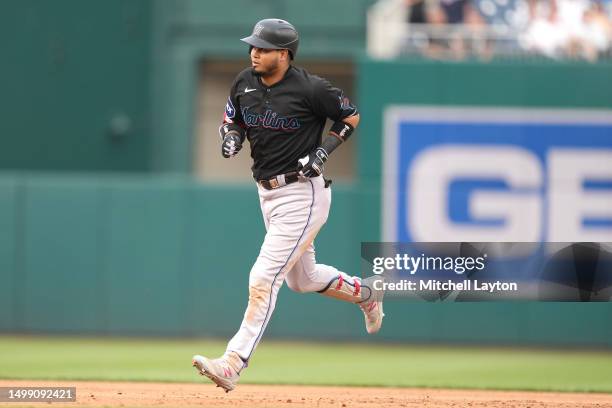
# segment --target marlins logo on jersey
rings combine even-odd
[[[342,110],[343,114],[350,116],[356,113],[356,109],[355,108],[351,103],[349,99],[342,93],[338,97],[340,105],[340,109]]]
[[[231,101],[231,97],[230,99],[229,97],[225,108],[224,121],[225,122],[233,123],[232,119],[235,117],[235,113],[236,113],[235,109]]]

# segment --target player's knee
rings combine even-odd
[[[308,292],[307,288],[304,288],[306,287],[300,285],[299,281],[300,280],[287,278],[286,281],[288,287],[293,291],[299,293],[303,293]]]

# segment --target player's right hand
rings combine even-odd
[[[238,134],[234,132],[229,132],[231,133],[226,134],[223,140],[222,147],[222,154],[224,158],[230,158],[235,156],[242,148],[242,144],[240,138]]]

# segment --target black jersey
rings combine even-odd
[[[225,111],[224,122],[236,124],[243,128],[250,143],[253,161],[252,172],[256,180],[268,179],[297,169],[298,160],[320,146],[322,138],[322,132],[327,118],[337,121],[356,114],[357,110],[341,90],[332,86],[326,79],[310,74],[302,68],[290,66],[283,78],[272,86],[264,86],[260,76],[254,74],[251,68],[247,68],[237,75],[231,88]]]

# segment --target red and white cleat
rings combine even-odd
[[[380,329],[382,325],[382,321],[384,316],[383,309],[383,302],[381,301],[371,300],[373,301],[365,302],[359,305],[365,316],[365,321],[366,329],[369,334],[373,334],[377,333]]]
[[[207,377],[216,384],[227,392],[234,390],[239,379],[239,373],[229,362],[226,356],[215,359],[209,359],[199,355],[195,355],[192,360],[192,364],[198,371],[202,375]]]

